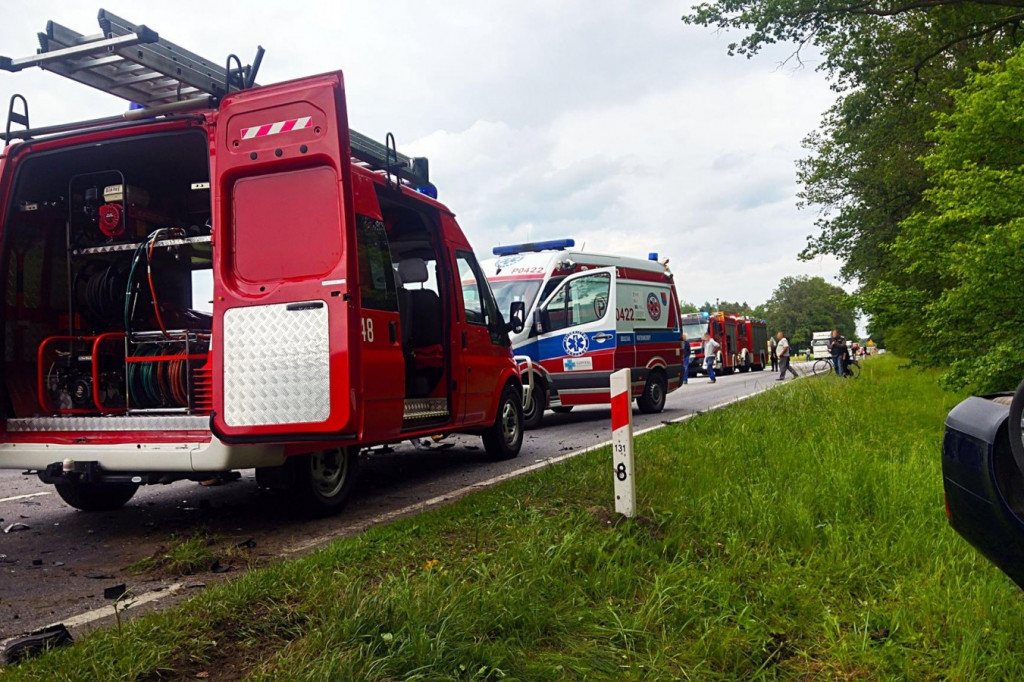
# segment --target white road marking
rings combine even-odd
[[[114,605],[110,604],[55,623],[54,625],[62,623],[69,629],[79,627],[103,618],[115,615]],[[174,593],[182,587],[182,583],[174,583],[158,591],[151,591],[130,599],[125,599],[120,608],[123,612],[149,602],[157,600]]]
[[[48,491],[44,491],[30,494],[19,495],[5,498],[0,498],[0,503],[13,501],[23,499],[52,494]]]
[[[505,481],[513,479],[558,463],[611,445],[611,439],[597,444],[558,456],[538,461],[531,465],[484,480],[402,508],[381,514],[358,524],[316,537],[283,549],[284,554],[292,554],[301,553],[325,544],[347,533],[354,532],[362,532],[367,529],[399,518],[422,512],[447,502],[452,502],[478,490],[491,487]],[[663,428],[669,424],[679,423],[692,418],[698,414],[723,408],[759,394],[765,391],[757,391],[731,399],[699,411],[637,431],[634,436],[642,435]]]

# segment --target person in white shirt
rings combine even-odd
[[[789,343],[781,330],[777,334],[778,341],[776,345],[776,351],[779,357],[780,371],[780,375],[776,381],[784,381],[787,370],[793,374],[794,378],[800,377],[790,365],[790,348]]]
[[[707,373],[710,379],[708,383],[716,383],[714,368],[717,352],[721,345],[716,341],[707,333],[703,334],[704,348],[704,354]]]

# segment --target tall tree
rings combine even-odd
[[[787,335],[791,343],[798,346],[810,345],[813,332],[837,329],[845,336],[853,338],[856,332],[856,306],[851,297],[840,287],[827,283],[822,277],[783,277],[764,307],[770,334],[781,330]]]
[[[809,236],[804,259],[827,253],[840,258],[844,277],[858,281],[864,291],[870,292],[883,281],[912,287],[915,275],[889,249],[903,230],[902,223],[917,208],[929,183],[919,158],[931,148],[927,132],[934,126],[934,112],[948,112],[953,104],[948,91],[964,84],[968,70],[981,62],[1005,59],[1024,38],[1019,26],[1024,18],[1024,0],[926,0],[900,0],[896,2],[835,0],[719,0],[698,5],[682,19],[689,23],[746,31],[740,41],[729,46],[730,53],[754,56],[766,45],[784,41],[794,45],[792,59],[799,61],[809,47],[822,56],[822,66],[839,98],[825,115],[820,130],[808,136],[805,143],[810,155],[798,164],[802,203],[819,209],[818,234]]]
[[[935,146],[922,161],[930,182],[924,201],[907,221],[891,252],[909,276],[886,279],[867,297],[889,333],[889,343],[922,365],[947,367],[944,378],[951,386],[969,386],[980,391],[1013,388],[1024,372],[1024,293],[1020,290],[1024,277],[1024,115],[1024,50],[1020,50],[1003,64],[985,66],[971,76],[964,88],[953,93],[954,112],[942,116],[930,137]]]

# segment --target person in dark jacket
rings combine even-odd
[[[770,337],[768,343],[769,347],[769,351],[771,366],[771,371],[774,372],[778,371],[778,356],[776,339]]]
[[[682,384],[688,384],[689,366],[691,351],[689,341],[685,331],[682,335],[682,361],[683,365],[682,376]]]
[[[844,357],[847,351],[846,341],[844,337],[840,335],[837,329],[834,329],[828,344],[828,347],[837,376],[841,378],[845,376],[845,368]]]

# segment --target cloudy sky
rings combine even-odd
[[[432,179],[481,257],[497,244],[570,237],[590,251],[669,258],[683,300],[765,302],[782,276],[808,274],[834,281],[839,266],[829,257],[805,264],[795,258],[814,229],[814,210],[796,210],[795,160],[803,156],[800,140],[815,127],[834,97],[812,62],[802,69],[779,66],[791,50],[783,45],[752,60],[726,56],[726,45],[739,37],[684,25],[679,19],[689,2],[624,3],[619,0],[497,0],[292,2],[260,0],[195,3],[143,0],[103,0],[102,6],[125,19],[150,26],[166,38],[219,63],[233,52],[249,64],[259,43],[268,50],[258,78],[263,84],[339,69],[345,72],[350,123],[354,129],[381,140],[390,130],[402,152],[430,157]],[[124,102],[36,69],[14,74],[0,72],[0,102],[16,92],[27,96],[33,126],[120,113]],[[18,59],[36,51],[35,35],[51,19],[86,34],[97,32],[97,6],[77,0],[35,0],[0,23],[0,54]]]

